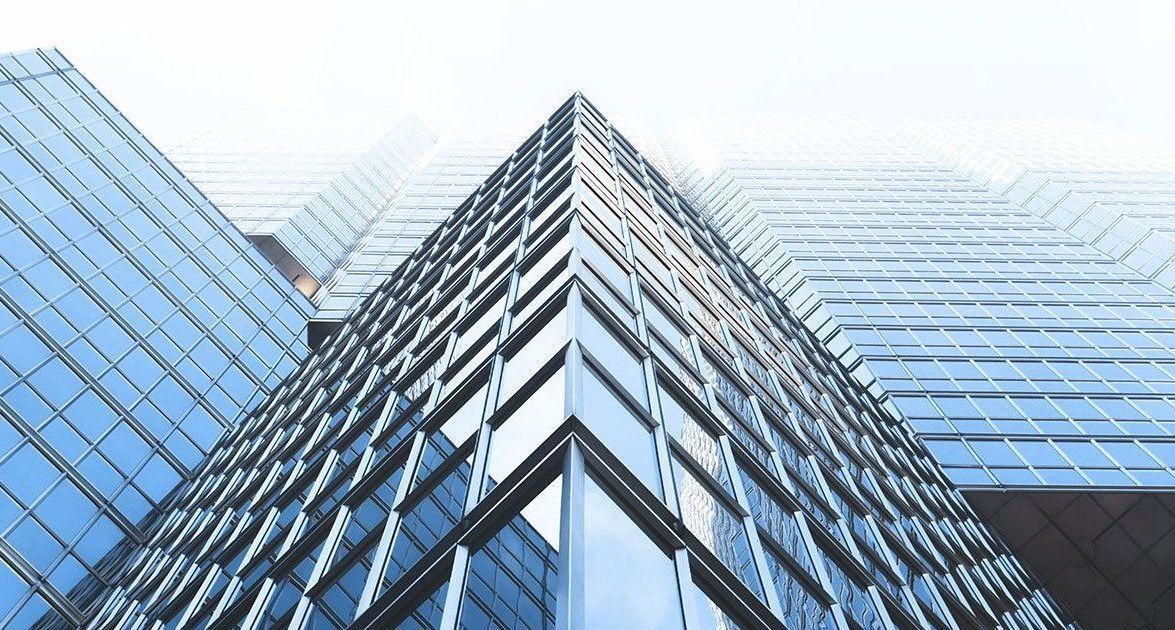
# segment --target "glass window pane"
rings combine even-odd
[[[542,366],[555,355],[557,349],[566,342],[566,310],[557,314],[537,331],[532,333],[524,346],[507,359],[503,370],[499,401],[505,401]]]
[[[544,440],[553,432],[564,419],[564,370],[560,368],[499,426],[495,428],[491,437],[490,452],[487,469],[487,490],[491,489],[504,478]]]
[[[745,529],[740,518],[696,476],[674,456],[673,467],[683,519],[688,529],[755,593],[762,598],[763,594],[755,569]]]
[[[705,593],[701,587],[694,583],[691,589],[693,596],[693,606],[695,613],[695,617],[701,629],[706,630],[739,630],[741,626],[736,622],[724,611]]]
[[[585,411],[585,422],[593,432],[654,494],[661,496],[653,437],[648,427],[637,416],[590,367],[585,366],[583,372],[583,395]]]
[[[444,478],[423,498],[406,512],[398,528],[380,589],[381,594],[404,574],[460,520],[470,473],[470,464],[463,460],[446,473]]]
[[[647,406],[644,375],[640,360],[623,344],[589,311],[585,311],[581,321],[583,322],[582,342],[594,359],[618,382],[622,384],[633,397],[637,401],[643,406]]]
[[[674,566],[672,562],[590,476],[585,479],[584,508],[584,599],[586,628],[681,628],[683,624]]]
[[[439,587],[409,615],[394,627],[398,630],[431,630],[439,628],[442,620],[445,600],[449,582],[445,582]]]
[[[484,628],[554,628],[558,579],[562,477],[558,477],[513,519],[472,555],[461,610],[460,627],[472,630]]]

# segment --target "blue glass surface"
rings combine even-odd
[[[287,373],[306,351],[303,329],[311,308],[119,112],[55,50],[41,50],[0,57],[0,417],[25,440],[22,446],[0,444],[0,489],[16,498],[15,509],[40,520],[25,519],[6,536],[45,581],[32,586],[42,592],[26,603],[22,618],[50,604],[77,622],[83,591],[78,585],[95,577],[100,554],[96,541],[117,542],[117,535],[88,535],[93,528],[112,524],[118,533],[139,535],[138,524],[177,483],[194,469],[213,441],[244,414],[251,398]],[[268,357],[261,362],[242,360],[255,339]],[[86,546],[80,558],[59,552],[75,544]],[[91,517],[99,507],[114,517],[100,522]],[[63,474],[65,478],[47,497],[40,494]]]

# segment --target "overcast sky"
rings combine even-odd
[[[913,114],[1076,116],[1175,145],[1175,3],[1114,1],[808,2],[721,0],[691,2],[484,0],[480,2],[296,1],[205,0],[188,4],[155,0],[143,2],[6,2],[0,12],[0,49],[13,50],[54,44],[159,145],[170,146],[237,110],[333,105],[415,112],[436,130],[472,109],[535,123],[575,89],[582,89],[614,120],[658,132],[688,114],[854,113],[890,126]]]

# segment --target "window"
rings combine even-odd
[[[629,517],[591,476],[586,476],[583,508],[584,528],[584,583],[583,587],[585,628],[620,628],[671,629],[683,627],[674,563]]]
[[[728,504],[729,499],[722,499],[679,459],[673,456],[672,460],[682,517],[688,529],[758,596],[763,598],[763,592],[755,569],[747,536],[741,519]]]
[[[542,629],[555,627],[556,601],[558,586],[562,477],[558,477],[526,506],[495,535],[472,554],[461,609],[460,628],[479,630],[483,628],[515,628]]]
[[[583,380],[584,422],[612,453],[656,495],[660,498],[661,494],[653,437],[644,419],[615,393],[604,377],[588,364],[583,367]]]
[[[641,359],[604,324],[599,319],[590,309],[585,309],[582,319],[581,341],[594,360],[625,388],[628,394],[643,407],[647,407],[644,373],[641,363]]]
[[[499,401],[506,401],[512,395],[545,364],[554,357],[557,351],[565,345],[567,338],[567,317],[565,309],[561,309],[540,327],[533,326],[519,334],[514,335],[512,343],[523,343],[506,360],[503,370]]]
[[[565,420],[565,394],[564,371],[561,366],[504,420],[493,430],[489,449],[487,490],[491,489],[508,475],[543,441]]]

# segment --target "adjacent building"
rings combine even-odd
[[[174,486],[198,467],[221,434],[303,360],[308,350],[304,335],[312,305],[55,49],[0,55],[0,627],[26,627],[39,618],[64,626],[80,624],[87,591],[78,585],[101,586],[109,576],[99,562],[119,541],[143,542],[142,523]]]
[[[844,118],[792,118],[771,120],[697,121],[683,128],[678,141],[696,197],[734,248],[859,380],[921,438],[948,476],[1089,627],[1139,627],[1175,618],[1175,503],[1169,494],[1175,486],[1175,296],[1163,285],[1038,215],[860,121]]]
[[[1175,150],[1082,121],[1059,119],[962,119],[922,118],[908,121],[899,132],[900,137],[933,158],[978,181],[1169,289],[1175,289]]]
[[[299,370],[219,443],[199,475],[175,494],[141,547],[122,558],[119,583],[91,610],[93,627],[766,628],[1059,627],[1065,622],[1056,606],[969,507],[907,425],[877,403],[701,217],[594,107],[577,93],[517,148],[358,306]]]
[[[466,124],[444,133],[422,158],[392,199],[383,207],[346,259],[336,270],[315,300],[318,306],[316,319],[327,330],[343,320],[352,307],[383,283],[432,231],[467,197],[476,190],[511,151],[517,138],[503,133],[494,133]]]
[[[390,116],[352,112],[321,112],[295,111],[244,114],[169,150],[167,155],[202,190],[249,239],[308,297],[314,297],[320,286],[329,280],[397,194],[424,155],[432,149],[436,137],[412,115],[395,124]]]
[[[438,138],[412,115],[393,126],[386,117],[343,111],[317,112],[298,111],[275,114],[251,114],[229,121],[167,152],[174,161],[317,307],[308,331],[312,347],[335,329],[357,302],[379,286],[433,229],[499,165],[517,138],[468,123],[455,126]]]

